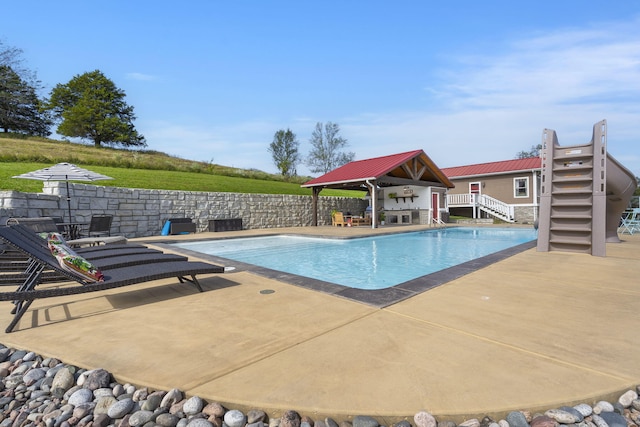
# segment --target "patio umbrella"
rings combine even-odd
[[[69,181],[93,181],[113,179],[113,178],[85,169],[79,167],[73,164],[67,163],[59,163],[53,166],[38,170],[15,176],[12,178],[19,178],[46,181],[65,181],[66,185],[69,222],[72,222],[71,213],[70,193],[69,188]]]

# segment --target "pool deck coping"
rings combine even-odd
[[[382,289],[374,290],[359,289],[304,276],[263,267],[227,258],[203,253],[176,246],[171,242],[156,242],[155,245],[165,250],[169,250],[187,256],[196,257],[215,264],[230,266],[241,271],[247,271],[258,275],[312,290],[322,292],[380,308],[391,305],[429,290],[528,249],[535,247],[536,240],[520,244],[465,262]],[[433,227],[426,228],[418,226],[419,230],[405,230],[401,228],[389,229],[383,229],[374,235],[384,235],[423,231],[435,231]],[[339,239],[354,239],[372,236],[371,232],[357,235],[338,236]],[[194,239],[189,241],[225,240],[235,238],[248,238],[243,236],[216,238],[211,236],[206,239]],[[261,236],[299,236],[299,234],[273,232],[275,233]],[[335,239],[336,237],[329,234],[311,236],[313,237]]]
[[[616,400],[619,395],[640,383],[636,344],[640,321],[637,311],[640,301],[640,235],[623,235],[621,243],[607,243],[607,257],[561,252],[539,252],[529,249],[404,300],[380,308],[297,286],[247,271],[237,271],[201,278],[204,293],[170,279],[75,297],[61,297],[36,301],[13,333],[4,335],[0,341],[7,346],[31,350],[84,368],[107,368],[117,380],[162,390],[176,389],[241,410],[262,409],[273,419],[292,409],[317,420],[329,415],[338,421],[369,414],[387,426],[425,409],[441,420],[460,421],[489,414],[497,420],[512,410],[542,411],[555,407],[603,399]],[[276,232],[343,235],[371,233],[367,229],[302,229],[229,232],[215,237],[261,235]],[[207,237],[206,232],[188,236],[172,236],[171,241]],[[7,325],[11,317],[7,302],[0,318]],[[168,240],[165,235],[143,240],[151,244]]]

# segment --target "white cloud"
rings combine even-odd
[[[590,140],[593,124],[605,118],[609,124],[608,150],[622,163],[640,177],[640,156],[638,146],[640,135],[640,45],[640,20],[624,23],[608,23],[597,28],[577,29],[530,35],[474,56],[458,56],[439,72],[440,80],[429,84],[418,97],[428,94],[431,107],[415,111],[390,111],[374,114],[364,113],[347,117],[335,117],[332,121],[341,125],[341,135],[348,139],[351,151],[360,159],[422,148],[441,167],[511,159],[519,152],[539,143],[544,128],[556,129],[561,146],[585,143]],[[230,166],[276,172],[267,149],[276,130],[289,127],[297,134],[303,156],[309,151],[308,140],[317,120],[302,116],[293,116],[283,123],[262,119],[220,124],[153,123],[141,130],[156,149],[187,158],[208,161]],[[298,166],[298,173],[308,174],[303,164]]]
[[[148,141],[153,141],[153,149],[188,159],[210,162],[227,166],[247,169],[251,168],[274,172],[267,149],[273,135],[275,125],[267,122],[248,122],[214,127],[202,125],[185,124],[165,122],[154,122],[141,124],[147,130],[143,132]]]
[[[518,152],[539,143],[544,128],[556,129],[561,146],[585,143],[591,139],[592,125],[602,119],[607,119],[609,124],[608,150],[640,177],[637,142],[640,137],[639,105],[640,85],[640,21],[627,24],[610,24],[594,30],[558,32],[514,41],[508,45],[509,51],[457,58],[455,66],[441,73],[442,82],[424,89],[438,101],[437,106],[427,111],[381,115],[352,118],[342,127],[361,158],[421,148],[441,167],[510,159]]]
[[[131,80],[144,81],[150,81],[155,80],[158,78],[156,76],[137,72],[126,73],[126,78]]]

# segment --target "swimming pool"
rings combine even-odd
[[[435,230],[347,239],[336,239],[285,235],[177,243],[172,246],[310,278],[357,289],[370,290],[384,289],[528,242],[536,239],[537,233],[535,229],[509,228],[475,228],[458,227]]]

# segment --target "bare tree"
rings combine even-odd
[[[318,122],[310,140],[312,148],[307,159],[306,164],[313,173],[326,173],[336,168],[352,161],[355,157],[355,153],[351,152],[341,152],[340,150],[346,147],[348,144],[347,140],[339,135],[339,125],[328,121],[325,126],[320,122]]]
[[[540,152],[542,148],[542,144],[537,144],[539,145],[532,145],[530,150],[528,151],[521,151],[516,154],[516,159],[520,159],[536,157],[540,156]]]

